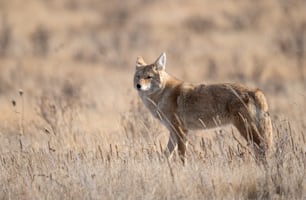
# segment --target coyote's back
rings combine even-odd
[[[167,154],[171,155],[177,146],[183,161],[186,153],[187,137],[188,130],[199,129],[212,128],[223,125],[232,124],[236,127],[244,138],[250,143],[255,144],[256,148],[256,152],[265,152],[271,147],[272,141],[272,126],[268,111],[268,105],[264,94],[258,89],[253,90],[242,85],[225,83],[226,84],[218,84],[206,85],[202,84],[194,85],[177,79],[165,72],[166,56],[164,53],[152,64],[146,64],[142,58],[138,57],[136,63],[136,69],[134,77],[134,85],[143,102],[153,115],[161,121],[170,130],[170,136],[167,147]]]

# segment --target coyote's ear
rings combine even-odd
[[[143,58],[140,56],[138,56],[136,60],[136,68],[139,67],[146,65],[146,63],[145,63]]]
[[[164,53],[163,52],[155,62],[157,70],[161,71],[165,70],[166,64],[166,54]]]

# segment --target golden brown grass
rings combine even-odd
[[[135,0],[123,2],[69,0],[41,1],[32,0],[25,3],[16,0],[0,2],[0,177],[1,199],[306,199],[306,124],[305,57],[306,7],[303,1],[259,1],[255,4],[251,1],[223,1],[197,0],[192,2],[174,1],[151,1]],[[264,90],[270,104],[274,130],[274,149],[265,165],[254,161],[253,155],[235,129],[227,127],[209,131],[190,133],[187,165],[183,166],[176,156],[170,161],[161,154],[169,134],[147,111],[140,102],[132,86],[135,59],[139,54],[152,61],[161,51],[166,51],[168,58],[168,71],[190,82],[241,82],[250,86],[258,86]]]
[[[158,143],[159,134],[157,130],[155,121],[151,121],[149,113],[136,111],[142,109],[136,106],[131,113],[124,117],[121,124],[125,130],[119,133],[111,133],[120,135],[120,140],[96,141],[98,144],[79,142],[80,138],[86,140],[90,133],[83,132],[81,136],[75,131],[68,129],[72,125],[74,129],[81,126],[74,124],[59,124],[60,132],[41,132],[43,139],[27,135],[20,137],[24,147],[31,139],[40,140],[41,144],[39,149],[35,149],[28,146],[20,150],[17,138],[11,135],[6,137],[11,146],[7,153],[1,153],[1,185],[3,189],[2,198],[46,199],[50,198],[61,199],[65,198],[90,199],[102,198],[109,199],[200,199],[205,198],[224,199],[300,199],[305,198],[305,171],[306,161],[304,132],[292,130],[291,123],[286,120],[275,124],[275,149],[265,164],[254,161],[253,156],[244,145],[234,140],[232,134],[238,134],[229,130],[223,129],[218,132],[212,133],[212,138],[198,137],[192,141],[188,153],[188,163],[185,167],[177,156],[169,161],[161,154],[162,144]],[[66,112],[74,112],[73,109]],[[64,144],[73,145],[68,147]]]

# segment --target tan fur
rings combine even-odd
[[[138,57],[136,63],[136,69],[134,77],[134,85],[137,90],[140,97],[145,105],[155,117],[159,119],[170,131],[170,136],[167,147],[167,152],[170,156],[177,146],[183,161],[185,159],[187,140],[186,136],[189,130],[212,128],[223,125],[232,124],[236,127],[244,138],[250,143],[254,143],[258,147],[259,151],[263,153],[269,149],[272,143],[272,127],[270,118],[268,112],[268,107],[266,99],[263,93],[258,89],[252,90],[242,85],[226,83],[224,84],[210,84],[212,85],[199,84],[195,85],[179,80],[165,72],[166,56],[164,52],[153,64],[147,65],[141,57]]]

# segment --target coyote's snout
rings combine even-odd
[[[244,138],[250,143],[255,144],[258,152],[266,152],[272,143],[272,126],[268,111],[268,107],[266,99],[263,93],[258,89],[253,90],[241,85],[225,83],[226,84],[213,84],[209,85],[201,84],[195,85],[181,81],[170,75],[165,71],[166,61],[166,54],[162,53],[158,59],[152,64],[146,64],[142,58],[138,57],[136,61],[136,69],[134,77],[134,86],[138,91],[140,97],[145,105],[155,117],[159,119],[167,128],[170,132],[170,136],[167,147],[167,152],[170,156],[177,146],[182,159],[184,162],[186,151],[187,139],[186,137],[189,130],[209,128],[213,128],[220,125],[233,124],[239,131]]]

